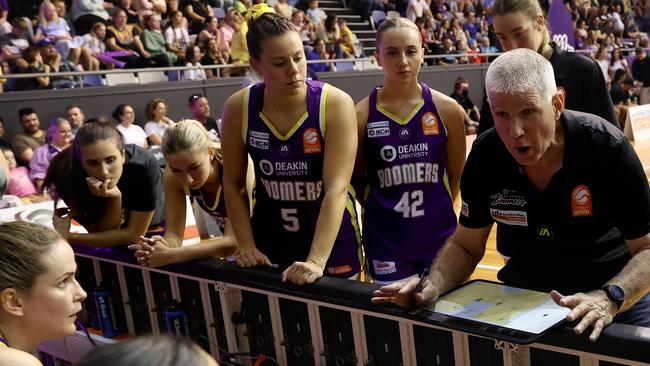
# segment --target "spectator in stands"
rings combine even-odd
[[[215,38],[220,39],[219,20],[215,17],[208,17],[206,21],[206,27],[199,33],[197,37],[196,42],[200,47],[204,47],[207,40]]]
[[[84,124],[85,120],[85,116],[80,106],[75,104],[73,104],[66,107],[66,117],[70,124],[71,128],[72,138],[76,137],[76,134],[80,127]]]
[[[173,11],[170,16],[170,22],[166,28],[164,34],[167,45],[167,49],[172,52],[178,57],[183,60],[185,60],[185,52],[190,43],[190,39],[186,22],[181,11]]]
[[[479,123],[478,122],[480,118],[480,112],[477,106],[472,101],[469,96],[469,84],[468,80],[462,77],[458,77],[455,82],[454,86],[454,90],[450,96],[453,99],[462,107],[464,120],[465,131],[467,135],[476,134]]]
[[[240,18],[240,23],[238,28],[236,29],[231,41],[231,58],[233,63],[240,64],[249,64],[250,57],[247,46],[246,35],[248,31],[248,26],[247,22]]]
[[[224,43],[226,43],[230,47],[233,35],[239,28],[242,20],[240,14],[231,8],[226,13],[226,15],[221,23],[220,32]]]
[[[224,65],[228,64],[227,60],[229,60],[223,56],[225,55],[229,56],[229,53],[224,52],[220,51],[219,46],[219,41],[215,38],[207,41],[207,46],[203,56],[200,62],[201,64],[206,66],[215,65]],[[206,69],[205,71],[208,78],[218,78],[220,74],[221,76],[225,77],[229,76],[230,72],[230,68],[219,69],[221,70],[213,69]]]
[[[634,87],[634,79],[623,70],[619,68],[616,72],[610,88],[610,95],[619,119],[619,124],[624,128],[627,116],[628,108],[631,102],[630,99],[632,91]]]
[[[112,20],[114,24],[107,26],[107,32],[105,41],[107,46],[110,51],[118,51],[123,52],[124,56],[117,56],[116,58],[125,62],[127,68],[137,68],[143,63],[138,56],[138,53],[142,58],[147,59],[151,57],[150,53],[146,51],[140,38],[141,33],[139,28],[131,24],[127,24],[127,14],[123,9],[119,9],[115,12]]]
[[[356,253],[358,242],[349,211],[345,210],[346,203],[351,204],[348,188],[353,168],[357,137],[353,101],[348,95],[333,86],[306,80],[307,69],[300,37],[289,20],[273,12],[262,3],[253,8],[246,40],[250,47],[252,67],[263,76],[264,83],[238,91],[227,99],[223,112],[224,190],[229,217],[237,238],[239,249],[237,265],[247,267],[277,263],[281,268],[288,267],[282,274],[283,281],[300,284],[311,283],[325,274],[345,278],[355,278],[360,268]],[[252,219],[249,213],[247,198],[244,193],[249,152],[252,157],[256,171],[270,172],[266,161],[309,161],[309,168],[292,170],[300,173],[303,183],[316,189],[312,198],[271,198],[272,193],[264,188],[262,181],[293,185],[297,181],[276,175],[270,176],[256,174],[258,191]],[[301,123],[293,133],[288,133],[299,118]],[[323,91],[327,92],[327,103],[320,99]],[[241,136],[259,136],[245,142]],[[327,125],[326,132],[319,128],[319,114],[321,125]],[[288,138],[281,138],[274,131],[279,131]],[[282,244],[278,246],[277,237],[283,237]],[[248,113],[242,114],[246,110],[245,97],[248,102]]]
[[[107,31],[106,24],[97,21],[92,27],[90,32],[83,36],[81,36],[82,41],[81,54],[89,59],[89,70],[100,70],[100,63],[103,64],[107,68],[112,69],[115,65],[122,66],[126,63],[113,57],[113,53],[107,53],[107,47],[105,42]]]
[[[288,3],[288,0],[278,0],[274,8],[277,14],[278,14],[290,19],[295,9],[293,6]]]
[[[50,66],[50,71],[55,73],[60,71],[62,62],[69,63],[69,61],[63,61],[61,56],[55,48],[53,44],[48,42],[44,42],[46,43],[39,47],[39,52],[42,58],[44,63]],[[73,70],[76,70],[76,67],[73,67]]]
[[[617,70],[623,70],[627,73],[629,72],[629,68],[626,59],[622,56],[620,47],[615,47],[611,53],[608,71],[609,72],[609,76],[613,79]]]
[[[499,232],[497,247],[500,253],[510,257],[497,276],[507,285],[551,292],[554,302],[572,309],[566,320],[578,322],[573,331],[579,335],[591,327],[590,341],[595,341],[607,325],[613,321],[650,328],[650,282],[645,280],[650,277],[650,191],[644,170],[635,152],[621,131],[599,117],[564,109],[564,90],[556,86],[552,64],[534,51],[524,48],[507,52],[491,64],[486,75],[486,87],[495,121],[495,128],[486,132],[476,140],[464,168],[461,185],[463,208],[457,228],[434,262],[422,291],[414,295],[418,303],[429,302],[464,282],[474,270],[484,253],[487,238],[496,218]],[[412,296],[418,281],[412,278],[409,282],[380,288],[374,295],[374,302],[391,301],[406,305]],[[489,213],[497,211],[505,214],[494,218]],[[540,227],[547,228],[548,235],[540,234]]]
[[[153,14],[163,15],[166,11],[166,2],[163,0],[135,0],[134,5],[136,11],[141,20]]]
[[[149,120],[145,125],[144,129],[147,136],[148,141],[150,145],[160,145],[165,132],[168,128],[174,125],[174,121],[167,117],[167,104],[165,100],[160,98],[154,98],[148,102],[145,108],[145,117]]]
[[[342,41],[340,29],[337,20],[338,17],[335,15],[331,15],[325,19],[323,28],[318,33],[324,35],[323,39],[326,43],[326,48],[330,54],[331,58],[339,59],[344,58],[342,47],[341,45]]]
[[[213,141],[199,122],[192,120],[183,120],[168,130],[163,139],[162,150],[168,165],[163,176],[166,201],[166,218],[167,230],[164,238],[160,236],[142,240],[138,245],[128,246],[133,250],[140,263],[152,267],[157,267],[172,263],[182,262],[204,258],[221,258],[234,254],[237,248],[234,232],[228,220],[222,188],[223,170],[220,146]],[[211,238],[208,232],[204,232],[199,224],[200,238],[210,238],[202,241],[200,245],[182,246],[185,229],[186,200],[188,196],[212,219],[222,232],[222,236]]]
[[[59,18],[56,9],[52,3],[48,1],[44,1],[39,8],[39,25],[35,31],[34,41],[37,45],[39,41],[46,40],[54,44],[58,52],[63,58],[68,60],[75,65],[82,64],[85,70],[89,70],[90,59],[81,60],[81,48],[78,41],[72,39],[69,26],[64,18]],[[88,57],[87,52],[84,57]]]
[[[435,0],[430,3],[430,11],[435,19],[441,21],[445,19],[450,20],[456,17],[454,15],[451,11],[449,4],[446,3],[445,0]]]
[[[74,140],[72,147],[61,152],[52,160],[43,186],[49,188],[54,201],[63,200],[70,210],[69,214],[58,210],[54,212],[53,221],[54,228],[71,243],[99,247],[111,247],[138,243],[141,235],[159,234],[163,232],[164,196],[162,190],[162,179],[158,160],[150,153],[134,145],[124,145],[118,131],[110,124],[95,122],[82,125]],[[70,233],[70,223],[73,218],[87,230],[88,234]]]
[[[636,57],[632,64],[632,74],[637,81],[642,82],[642,86],[639,92],[639,104],[646,104],[650,103],[650,58],[648,58],[644,49],[640,47],[636,49]]]
[[[5,124],[3,119],[1,117],[0,119],[0,148],[5,149],[9,149],[12,147],[11,146],[4,138],[6,130],[5,129]]]
[[[0,37],[0,47],[2,47],[4,58],[8,61],[12,71],[14,72],[26,69],[28,66],[26,61],[22,57],[22,51],[26,50],[30,45],[27,35],[29,29],[27,21],[23,18],[16,17],[12,22],[12,31]]]
[[[135,124],[135,114],[133,109],[130,105],[124,104],[120,104],[114,111],[112,115],[115,120],[118,121],[116,128],[121,133],[124,144],[132,144],[144,149],[148,149],[147,136],[144,131],[139,125]]]
[[[77,35],[83,35],[89,32],[93,24],[97,22],[107,22],[109,17],[107,10],[114,8],[114,3],[108,1],[88,0],[72,0],[72,17],[75,31]]]
[[[46,132],[40,128],[40,123],[39,118],[35,110],[30,107],[19,109],[18,113],[20,122],[23,127],[23,133],[16,134],[13,138],[11,143],[13,152],[14,152],[18,161],[21,165],[28,166],[35,150],[46,143]]]
[[[208,132],[212,140],[218,142],[220,141],[220,129],[216,120],[210,117],[210,106],[207,98],[201,94],[192,94],[188,100],[188,105],[193,119],[200,122]]]
[[[414,22],[416,18],[424,16],[429,16],[433,18],[434,16],[429,8],[428,3],[424,0],[409,0],[408,5],[406,12],[406,18]]]
[[[316,39],[310,52],[306,54],[307,60],[326,60],[330,58],[329,54],[325,48],[325,42],[321,39]],[[334,71],[334,67],[333,63],[308,63],[307,68],[313,72],[317,72]]]
[[[0,2],[0,36],[11,32],[12,28],[10,23],[8,21],[8,13],[9,9],[8,4],[4,4]]]
[[[314,26],[306,19],[304,11],[300,10],[297,10],[293,12],[291,19],[292,23],[299,33],[303,43],[310,43],[316,39],[315,30]]]
[[[595,61],[573,52],[566,52],[551,41],[544,16],[537,0],[496,0],[492,8],[492,24],[496,35],[505,51],[517,48],[526,48],[537,51],[551,62],[557,79],[566,92],[566,108],[574,110],[595,114],[618,126],[618,121],[614,111],[605,80]],[[481,122],[479,126],[479,134],[494,125],[488,104],[484,99],[481,112]]]
[[[355,44],[356,39],[353,33],[348,26],[346,21],[342,18],[338,18],[337,21],[340,30],[341,36],[341,46],[344,58],[355,58],[360,51]]]
[[[27,68],[21,71],[21,73],[50,73],[51,69],[49,65],[45,64],[38,48],[31,46],[22,52],[22,59],[27,62]],[[16,79],[14,83],[13,89],[19,91],[46,89],[50,87],[50,76],[39,76],[41,77],[25,78]]]
[[[203,56],[200,49],[198,45],[193,45],[187,48],[185,58],[187,59],[187,63],[185,66],[189,67],[193,67],[192,69],[184,70],[182,76],[182,80],[206,80],[207,78],[206,73],[201,64],[201,59]]]
[[[76,314],[82,310],[82,302],[87,295],[74,277],[77,269],[73,249],[56,232],[44,226],[26,222],[17,221],[5,223],[0,226],[0,262],[5,263],[0,270],[0,344],[0,357],[5,365],[42,365],[35,355],[37,346],[43,342],[72,335],[76,332]]]
[[[325,20],[328,16],[323,10],[319,8],[318,0],[308,0],[308,9],[306,10],[306,14],[307,18],[311,24],[313,24],[316,28],[320,28],[324,27]]]
[[[469,49],[466,42],[464,40],[460,39],[461,40],[458,40],[456,44],[455,51],[456,53],[461,55],[464,54],[469,54]],[[459,64],[469,64],[470,62],[470,58],[466,56],[461,56],[463,57],[458,57],[457,60]]]
[[[465,42],[465,46],[467,43],[468,37],[465,32],[459,19],[455,18],[454,18],[450,20],[450,24],[449,33],[452,40],[456,44],[461,40]]]
[[[178,61],[178,56],[172,52],[167,48],[167,44],[161,31],[160,24],[161,20],[159,15],[153,14],[146,18],[146,23],[147,27],[141,36],[143,46],[150,55],[150,60],[153,64],[155,66],[165,67],[172,66]]]
[[[12,195],[20,197],[29,197],[38,194],[38,190],[30,179],[29,176],[29,171],[27,167],[23,166],[17,166],[15,155],[10,149],[2,149],[3,156],[7,163],[9,173],[7,176],[6,193]]]
[[[183,366],[187,365],[200,366],[218,366],[217,362],[201,348],[191,342],[187,337],[174,337],[167,335],[159,336],[142,336],[108,345],[103,345],[93,349],[76,365],[79,366]]]
[[[120,9],[124,10],[127,15],[126,23],[135,25],[139,27],[142,24],[144,24],[144,18],[141,18],[136,11],[132,0],[117,0],[117,6],[113,8],[113,12],[112,16],[114,17],[117,10]]]
[[[603,46],[601,46],[596,53],[595,58],[596,61],[601,71],[606,82],[609,81],[609,64],[607,48]]]
[[[191,34],[197,34],[205,28],[207,17],[214,16],[212,9],[204,0],[181,0],[180,7],[184,13],[185,17],[189,20],[189,24],[188,29]]]
[[[467,18],[465,22],[462,26],[463,30],[465,31],[468,38],[472,39],[476,39],[477,32],[478,33],[479,33],[481,29],[480,24],[480,20],[475,18],[475,13],[473,12],[469,12],[467,16]]]
[[[441,65],[450,64],[458,64],[458,60],[455,56],[451,56],[456,54],[456,50],[454,46],[453,41],[449,38],[445,38],[442,40],[443,52],[444,55],[450,55],[445,57],[437,59],[437,63]]]
[[[42,190],[42,186],[51,160],[61,151],[70,146],[72,138],[70,123],[65,118],[56,117],[51,120],[47,133],[47,144],[41,146],[35,150],[29,166],[30,169],[29,176],[32,181],[39,190]]]

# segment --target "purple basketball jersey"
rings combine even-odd
[[[256,185],[254,193],[253,215],[251,221],[256,245],[275,263],[286,265],[296,261],[304,261],[308,256],[323,198],[322,175],[325,144],[325,124],[321,112],[325,107],[327,93],[329,85],[314,81],[307,81],[307,111],[283,137],[262,113],[264,90],[263,82],[252,86],[246,91],[245,100],[247,106],[243,121],[242,133],[249,153],[254,163]],[[326,275],[352,276],[359,271],[357,252],[359,241],[358,226],[352,203],[353,198],[349,195],[340,229],[325,271]]]
[[[369,95],[369,109],[364,146],[367,180],[363,227],[364,247],[369,258],[374,260],[391,261],[432,260],[442,245],[455,228],[456,222],[446,170],[446,155],[447,141],[446,130],[433,101],[429,87],[422,83],[423,101],[402,121],[377,105],[377,88]]]

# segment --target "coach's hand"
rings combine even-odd
[[[423,283],[421,292],[414,293],[420,278],[414,277],[402,282],[397,282],[389,285],[383,286],[373,292],[372,303],[378,304],[385,303],[394,303],[403,307],[408,308],[413,306],[413,301],[415,301],[415,306],[420,306],[435,301],[440,294],[437,286],[432,282],[430,277],[426,278]]]
[[[323,271],[324,269],[314,262],[308,260],[305,262],[301,262],[297,261],[287,268],[282,274],[282,282],[290,282],[302,285],[308,283],[306,284],[311,284],[319,278],[323,276]]]
[[[550,293],[552,298],[558,305],[572,309],[570,313],[567,315],[566,320],[572,322],[581,319],[579,323],[574,329],[575,334],[582,334],[591,325],[593,329],[589,337],[590,342],[596,341],[605,327],[612,323],[614,317],[618,311],[617,305],[612,302],[602,290],[598,290],[588,293],[579,293],[569,296],[564,296],[554,290]]]

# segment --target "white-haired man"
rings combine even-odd
[[[486,88],[496,127],[477,138],[465,166],[461,181],[462,211],[457,228],[434,262],[422,292],[415,294],[417,303],[433,301],[441,294],[459,285],[469,277],[483,256],[487,239],[494,221],[498,227],[497,249],[509,259],[497,275],[505,284],[550,292],[557,304],[573,309],[566,318],[570,321],[579,321],[574,330],[578,335],[591,326],[590,340],[594,341],[611,321],[650,327],[650,210],[650,195],[644,170],[630,144],[618,129],[598,116],[564,109],[564,90],[556,87],[551,64],[536,52],[523,48],[510,51],[497,58],[490,66],[486,75]],[[392,302],[407,305],[419,280],[413,278],[410,282],[383,287],[374,293],[373,303]]]

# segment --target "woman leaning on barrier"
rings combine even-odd
[[[86,124],[79,129],[71,147],[58,154],[50,164],[44,185],[52,190],[51,194],[56,203],[60,199],[69,207],[69,214],[56,209],[53,219],[55,229],[71,243],[99,247],[110,247],[137,243],[141,235],[151,235],[164,232],[162,178],[157,159],[150,153],[137,146],[123,144],[121,136],[115,127],[107,123],[95,122]],[[70,227],[72,217],[89,232],[86,234],[70,233]]]
[[[71,335],[75,332],[76,314],[82,310],[82,302],[87,295],[75,279],[76,265],[73,250],[67,242],[54,231],[43,226],[31,223],[16,221],[0,225],[0,299],[0,365],[25,366],[41,365],[40,361],[32,355],[38,345],[43,342]]]

